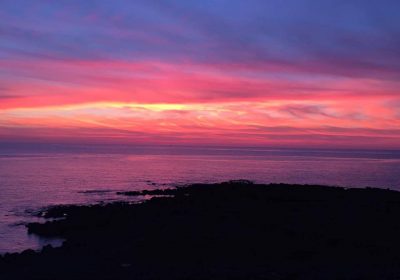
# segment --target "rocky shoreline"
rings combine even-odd
[[[7,254],[0,257],[0,280],[13,279],[400,279],[400,192],[373,188],[347,189],[336,187],[276,184],[266,185],[253,184],[247,181],[234,181],[217,184],[197,184],[175,189],[119,193],[120,195],[143,196],[155,196],[146,202],[135,204],[124,202],[86,206],[58,206],[49,208],[37,214],[49,218],[59,218],[45,223],[31,223],[27,225],[28,233],[41,236],[62,238],[66,240],[61,248],[47,246],[40,252],[28,250],[18,254]]]

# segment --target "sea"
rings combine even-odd
[[[138,198],[128,198],[117,194],[118,191],[124,191],[179,187],[193,183],[212,183],[242,179],[250,180],[256,183],[274,183],[315,184],[348,187],[373,187],[400,190],[400,151],[373,150],[276,149],[253,147],[189,147],[157,146],[106,145],[29,144],[2,143],[0,147],[0,255],[9,252],[20,252],[27,249],[38,250],[45,245],[59,246],[63,240],[55,239],[43,239],[27,234],[25,224],[34,221],[43,221],[32,214],[45,207],[62,204],[85,204],[106,203],[131,199],[135,203]]]

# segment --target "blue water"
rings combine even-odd
[[[57,241],[41,240],[34,236],[28,236],[22,223],[33,220],[28,213],[48,205],[77,203],[81,204],[113,201],[127,199],[117,195],[115,191],[162,188],[196,182],[218,182],[235,179],[246,179],[261,183],[281,182],[288,183],[334,185],[348,187],[361,187],[370,186],[400,190],[400,151],[367,151],[303,150],[248,148],[195,148],[110,146],[44,145],[26,145],[0,144],[0,253],[20,251],[29,248],[37,249],[47,243]]]

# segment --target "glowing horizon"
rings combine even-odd
[[[400,7],[394,1],[336,5],[323,4],[317,1],[290,1],[284,5],[277,2],[254,1],[246,5],[239,1],[206,1],[201,5],[196,1],[172,1],[167,5],[160,3],[117,1],[113,4],[100,0],[86,6],[74,0],[67,4],[39,1],[35,6],[22,0],[19,6],[13,1],[5,0],[0,6],[0,141],[63,141],[81,143],[134,143],[292,147],[359,148],[400,149],[400,42],[395,35],[400,35],[400,21],[393,11]],[[316,8],[320,9],[318,14],[311,12]]]

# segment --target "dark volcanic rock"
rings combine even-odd
[[[264,185],[251,184],[245,181],[209,185],[197,184],[182,188],[159,191],[149,195],[173,195],[174,197],[158,197],[141,204],[115,203],[105,205],[83,206],[61,206],[48,209],[43,215],[50,218],[64,218],[42,224],[34,223],[28,225],[29,232],[45,236],[66,238],[62,248],[47,247],[38,253],[27,251],[20,254],[7,254],[0,259],[0,279],[315,279],[400,279],[400,192],[377,189],[348,189],[318,186]]]
[[[176,189],[157,189],[155,190],[151,190],[135,191],[117,192],[117,194],[129,196],[135,196],[154,195],[173,195],[176,193]]]

